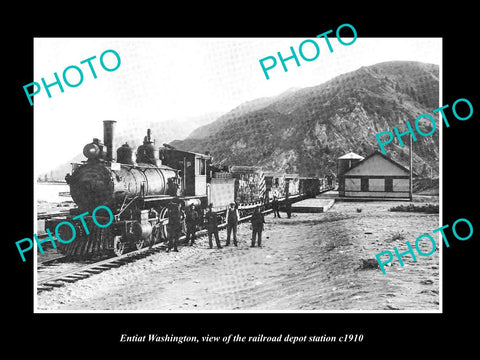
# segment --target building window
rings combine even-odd
[[[197,159],[198,167],[198,175],[204,175],[206,174],[205,165],[205,160],[200,158]]]
[[[361,179],[359,178],[345,178],[345,182],[344,189],[346,191],[361,191]]]
[[[369,190],[369,179],[367,178],[361,178],[361,191],[364,192],[368,192]]]

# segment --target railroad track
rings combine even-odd
[[[159,243],[149,247],[147,247],[127,253],[119,257],[115,256],[99,261],[83,265],[37,281],[37,293],[63,286],[66,284],[75,282],[79,280],[85,279],[93,275],[98,274],[107,270],[121,266],[149,256],[155,253],[166,249],[166,243]],[[40,264],[44,265],[51,265],[56,261],[66,256],[61,256],[56,258],[44,261]],[[208,235],[206,230],[201,230],[196,233],[197,238]],[[239,220],[240,223],[250,220],[251,214]],[[219,230],[226,229],[226,223],[219,225]],[[181,236],[179,240],[181,244],[185,242],[185,236]],[[269,209],[262,212],[266,215],[273,210]]]
[[[162,244],[157,244],[150,248],[145,248],[131,252],[119,257],[113,257],[89,264],[83,265],[62,273],[48,277],[37,282],[37,293],[57,287],[61,287],[67,283],[71,283],[91,276],[113,268],[119,267],[123,265],[148,256],[166,247]]]
[[[48,213],[42,212],[37,214],[37,220],[45,220],[49,219],[53,217],[60,216],[66,216],[70,214],[70,209],[66,210],[62,210],[57,212],[52,213]]]

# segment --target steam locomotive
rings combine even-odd
[[[208,204],[212,202],[214,210],[222,216],[228,204],[235,201],[239,206],[241,217],[246,216],[259,206],[267,206],[274,195],[281,200],[286,198],[293,200],[307,194],[314,197],[319,189],[319,179],[291,177],[281,175],[265,176],[260,167],[246,166],[232,166],[228,168],[217,168],[212,165],[211,155],[179,150],[166,144],[162,147],[156,147],[150,129],[136,152],[136,162],[133,161],[133,149],[126,143],[119,147],[114,157],[116,121],[108,120],[103,123],[104,127],[103,142],[96,138],[90,143],[84,146],[83,151],[86,161],[72,164],[72,174],[67,174],[65,178],[70,187],[70,194],[77,206],[68,216],[51,218],[46,222],[45,227],[53,228],[60,222],[67,220],[75,224],[76,236],[75,240],[67,244],[59,244],[59,251],[66,255],[83,258],[95,254],[113,251],[118,257],[133,248],[139,249],[145,246],[164,241],[168,238],[168,207],[174,203],[187,207],[193,203],[202,215]],[[91,216],[82,217],[91,232],[86,234],[83,225],[71,220],[84,212],[90,212],[100,205],[107,205],[114,214],[114,221],[108,228],[101,228],[94,226]],[[59,235],[64,239],[72,237],[70,227],[62,227]],[[102,215],[98,211],[95,218],[101,222]],[[104,213],[106,223],[110,218]]]

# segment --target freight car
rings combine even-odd
[[[331,176],[329,177],[318,178],[314,177],[299,177],[299,190],[301,194],[307,197],[314,197],[321,193],[325,192],[334,188],[333,180]]]
[[[290,198],[288,199],[296,198],[303,194],[300,186],[301,182],[300,177],[296,174],[287,174],[275,172],[265,172],[265,181],[266,185],[267,197],[270,202],[275,197],[281,201],[285,199]]]
[[[299,180],[299,191],[303,194],[308,197],[314,197],[320,193],[321,189],[321,179],[316,178],[312,177],[300,177]]]

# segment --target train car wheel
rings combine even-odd
[[[120,236],[115,236],[113,240],[113,250],[116,256],[122,256],[125,252],[126,247],[126,243],[122,241],[122,237]]]

